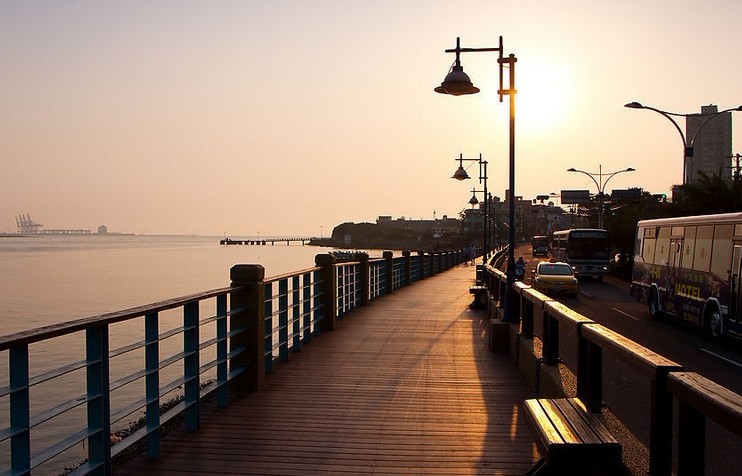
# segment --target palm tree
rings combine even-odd
[[[680,199],[676,203],[678,215],[695,215],[742,211],[742,180],[736,179],[731,182],[723,178],[721,170],[709,176],[706,172],[699,171],[699,178],[697,182],[684,185]]]

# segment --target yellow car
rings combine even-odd
[[[573,269],[568,263],[560,262],[540,262],[533,272],[531,284],[533,288],[545,294],[562,294],[572,296],[576,296],[578,291],[578,279]]]

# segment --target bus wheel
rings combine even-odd
[[[658,295],[656,290],[651,290],[648,300],[648,305],[650,317],[654,319],[658,318],[660,314],[659,301]]]
[[[713,339],[718,339],[722,334],[722,318],[721,313],[716,305],[714,305],[711,311],[707,315],[705,323],[707,332],[709,337]]]

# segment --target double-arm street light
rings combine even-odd
[[[603,209],[605,193],[604,195],[605,188],[609,180],[616,175],[622,173],[635,171],[635,169],[631,167],[613,172],[602,173],[602,164],[601,164],[597,173],[585,171],[573,168],[567,169],[568,172],[578,172],[587,175],[595,184],[597,188],[597,194],[596,196],[598,204],[598,228],[603,229]],[[605,181],[603,179],[605,175]]]
[[[508,259],[506,272],[507,282],[507,292],[505,297],[503,321],[516,321],[515,308],[514,274],[515,264],[514,254],[515,250],[515,211],[514,207],[515,193],[515,67],[517,59],[513,53],[507,57],[503,57],[503,45],[502,36],[499,36],[499,46],[495,48],[460,48],[460,37],[457,37],[455,49],[446,49],[445,53],[455,53],[455,61],[441,85],[435,88],[435,92],[457,96],[478,93],[479,89],[473,85],[468,75],[464,72],[460,62],[460,53],[465,52],[498,52],[499,86],[498,92],[501,103],[506,94],[509,98],[510,107],[509,124],[509,219],[508,242]],[[505,65],[509,66],[509,76],[508,89],[503,88],[503,69]]]
[[[460,165],[451,178],[461,181],[471,179],[463,165],[463,161],[473,161],[479,163],[479,181],[483,186],[483,191],[484,196],[483,229],[483,265],[485,264],[489,250],[489,246],[487,226],[488,222],[488,207],[489,209],[487,186],[487,161],[482,159],[481,153],[478,159],[474,158],[463,158],[462,153],[458,159]],[[468,201],[473,207],[479,203],[476,195],[477,190],[472,189],[473,197]]]
[[[644,109],[653,111],[668,119],[674,126],[680,135],[684,149],[684,154],[683,165],[684,169],[683,176],[683,185],[692,182],[692,172],[694,149],[695,142],[701,131],[711,120],[720,115],[728,112],[737,111],[742,111],[742,105],[713,113],[707,114],[683,113],[675,113],[662,110],[649,106],[644,105],[636,101],[625,104],[625,107],[635,109]],[[692,137],[687,137],[673,116],[678,117],[700,116],[707,117],[695,131]]]

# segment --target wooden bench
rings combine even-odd
[[[576,398],[562,398],[558,399],[531,399],[524,402],[525,415],[529,423],[537,434],[540,444],[547,454],[527,474],[532,476],[539,475],[618,475],[622,473],[622,448],[596,416],[585,411],[583,404]]]
[[[469,293],[474,295],[474,300],[470,307],[482,309],[486,307],[487,291],[488,293],[487,287],[482,285],[476,285],[469,288]]]

